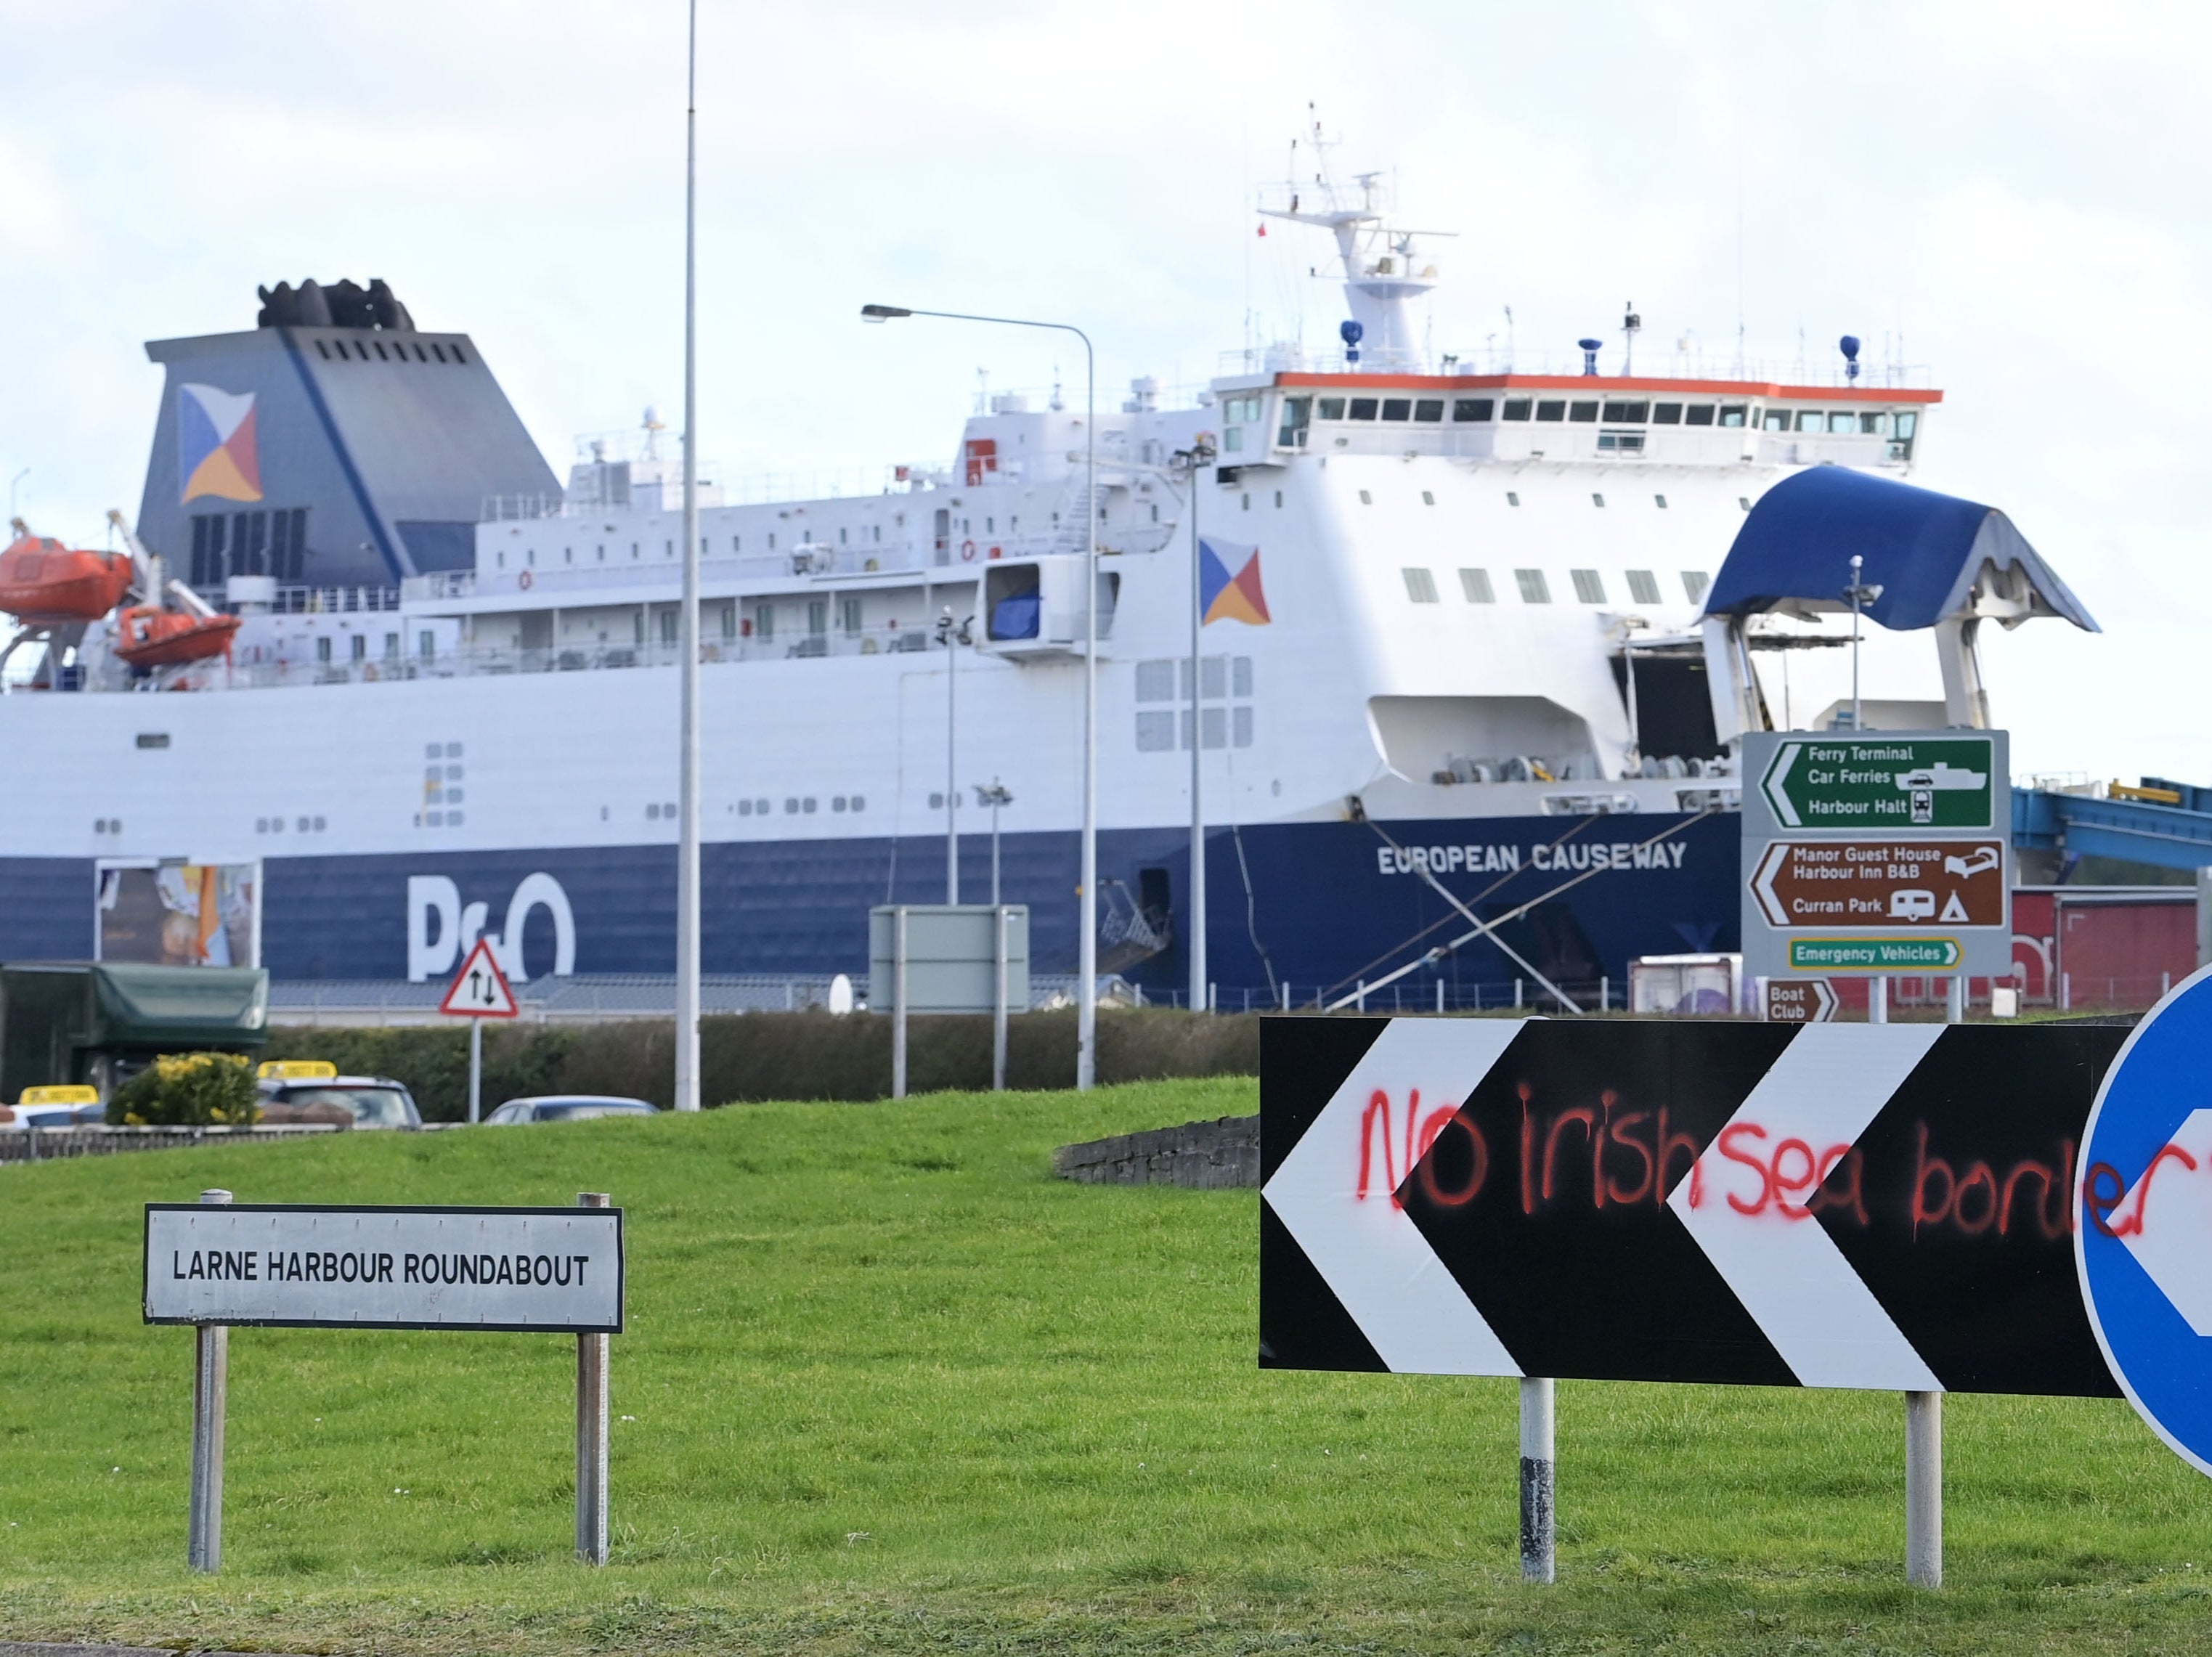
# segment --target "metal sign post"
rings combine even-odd
[[[894,912],[893,975],[892,995],[894,1017],[891,1096],[895,1100],[906,1097],[908,1077],[908,932],[907,907],[900,905]]]
[[[145,1208],[143,1310],[146,1323],[193,1326],[197,1354],[188,1561],[193,1571],[215,1572],[221,1563],[228,1331],[231,1326],[574,1332],[579,1338],[577,1415],[577,1550],[589,1563],[605,1563],[608,1547],[608,1337],[623,1327],[623,1214],[604,1193],[580,1193],[577,1209],[413,1208],[236,1205],[228,1191],[208,1190],[198,1204],[149,1204]]]
[[[488,939],[479,939],[463,962],[438,1009],[441,1014],[471,1020],[468,1120],[473,1124],[481,1121],[482,1022],[488,1018],[513,1018],[519,1016],[519,1003]]]
[[[994,960],[993,1091],[1005,1091],[1006,1070],[1008,1001],[1008,933],[1009,909],[997,902],[994,890]]]
[[[1550,1585],[1555,1581],[1554,1450],[1555,1381],[1549,1377],[1524,1377],[1520,1381],[1520,1539],[1521,1569],[1523,1581]]]
[[[228,1327],[219,1325],[202,1325],[196,1329],[191,1477],[188,1526],[188,1568],[196,1572],[214,1573],[221,1565],[225,1420],[227,1412]],[[234,1199],[228,1190],[210,1189],[201,1193],[201,1205],[228,1205]]]
[[[576,1552],[587,1564],[604,1565],[608,1558],[609,1392],[610,1336],[603,1332],[578,1334],[577,1390]],[[605,1210],[611,1204],[607,1193],[582,1193],[577,1198],[580,1207]]]
[[[1915,1587],[1940,1589],[1942,1582],[1942,1393],[1934,1391],[1909,1391],[1905,1394],[1906,1418],[1906,1565],[1908,1583]]]

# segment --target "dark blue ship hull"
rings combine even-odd
[[[1508,946],[1561,985],[1623,984],[1631,957],[1737,947],[1738,819],[1728,815],[1279,824],[1212,831],[1208,842],[1209,974],[1228,1005],[1287,980],[1298,1000],[1382,975],[1471,930],[1413,866],[1432,864],[1447,889],[1486,921],[1541,899],[1499,930]],[[263,961],[277,980],[397,980],[410,976],[410,877],[442,877],[495,934],[520,925],[526,970],[534,978],[554,969],[559,929],[551,907],[538,902],[509,922],[516,888],[532,874],[552,877],[569,907],[574,973],[665,974],[674,968],[675,850],[665,846],[267,859],[262,927]],[[909,838],[708,844],[704,849],[703,968],[712,974],[865,973],[867,908],[888,901],[942,902],[946,894],[942,840]],[[1178,828],[1102,833],[1101,889],[1108,914],[1146,913],[1169,943],[1152,954],[1109,937],[1100,961],[1164,998],[1188,984],[1188,834]],[[84,859],[0,859],[0,959],[85,958],[94,951],[94,864]],[[1030,906],[1035,970],[1072,973],[1077,962],[1078,836],[1073,832],[1005,835],[1000,850],[1003,899]],[[1505,986],[1528,974],[1486,937],[1451,951],[1404,981],[1428,996],[1441,976],[1462,1005],[1474,986]],[[989,899],[992,853],[988,834],[962,839],[962,897]]]

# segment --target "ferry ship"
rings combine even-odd
[[[1637,345],[1637,318],[1562,364],[1424,355],[1415,308],[1440,279],[1424,235],[1393,226],[1372,174],[1340,191],[1323,169],[1261,203],[1277,235],[1331,236],[1343,269],[1341,351],[1246,354],[1182,407],[1142,379],[1092,432],[1065,397],[995,396],[965,422],[952,462],[890,466],[866,488],[780,497],[730,478],[702,482],[704,968],[711,974],[861,970],[870,905],[946,899],[948,822],[958,831],[957,896],[1028,904],[1037,971],[1076,964],[1085,600],[1097,604],[1101,968],[1165,999],[1188,974],[1191,744],[1204,770],[1208,955],[1224,1002],[1311,1005],[1382,983],[1414,1005],[1497,1005],[1521,986],[1585,999],[1639,956],[1733,948],[1738,902],[1735,738],[1748,727],[1838,722],[1849,553],[1885,548],[1859,578],[1873,619],[1935,640],[1918,696],[1878,686],[1862,708],[1869,726],[1988,724],[1973,636],[1981,619],[2089,618],[2002,513],[1914,485],[1941,392],[1844,347],[1832,371],[1709,373]],[[518,979],[673,970],[681,469],[649,416],[640,442],[594,441],[557,482],[467,334],[421,329],[387,286],[265,288],[254,329],[149,345],[167,377],[134,536],[137,604],[93,620],[28,612],[0,724],[12,798],[0,817],[0,956],[258,961],[279,980],[441,980],[483,936]],[[130,616],[225,624],[189,659],[131,660]],[[1085,595],[1085,540],[1095,523],[1099,577]]]

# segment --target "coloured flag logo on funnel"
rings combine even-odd
[[[179,470],[182,503],[205,496],[244,501],[260,501],[263,498],[258,467],[254,393],[234,394],[205,385],[184,384],[179,390]]]
[[[1240,546],[1200,537],[1200,603],[1202,623],[1209,624],[1219,620],[1237,621],[1255,626],[1269,624],[1271,619],[1262,586],[1259,548]],[[1237,564],[1235,574],[1231,574],[1230,564]]]

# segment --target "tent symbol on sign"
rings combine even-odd
[[[1939,916],[1941,921],[1946,923],[1968,923],[1969,917],[1958,893],[1954,890],[1949,894]]]

